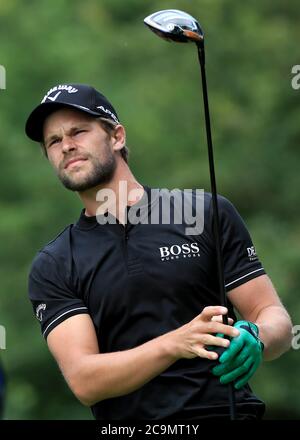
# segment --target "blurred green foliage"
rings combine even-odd
[[[182,9],[198,18],[206,33],[206,51],[208,83],[217,176],[218,190],[235,204],[247,223],[260,256],[295,324],[299,323],[300,302],[298,296],[300,257],[299,187],[300,93],[291,87],[291,66],[299,64],[300,10],[299,1],[266,0],[241,2],[237,0],[125,0],[26,0],[0,0],[0,64],[6,67],[7,89],[0,91],[0,152],[1,174],[0,197],[0,277],[0,324],[7,328],[7,350],[0,352],[9,381],[5,415],[6,419],[91,419],[90,411],[80,405],[68,389],[41,335],[27,296],[27,277],[31,261],[36,251],[49,241],[67,224],[76,221],[81,208],[78,197],[62,188],[36,144],[30,142],[24,135],[24,124],[28,114],[51,86],[71,82],[91,83],[111,99],[127,129],[128,144],[131,151],[130,165],[138,180],[151,186],[174,188],[209,188],[209,179],[199,71],[194,45],[181,46],[161,41],[152,35],[143,24],[143,17],[157,10],[171,8]],[[253,389],[267,404],[267,418],[298,418],[300,414],[300,378],[297,374],[300,352],[292,349],[278,360],[263,364],[252,381]]]

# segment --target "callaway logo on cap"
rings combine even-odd
[[[46,94],[39,105],[33,110],[27,120],[25,130],[28,137],[33,140],[39,142],[43,142],[43,126],[46,118],[53,112],[63,107],[74,108],[96,117],[105,117],[113,120],[117,123],[119,123],[117,114],[114,108],[107,98],[91,86],[82,84],[66,84],[52,87]]]

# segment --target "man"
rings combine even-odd
[[[191,420],[205,418],[228,418],[228,382],[234,382],[239,419],[260,418],[264,411],[264,403],[253,394],[247,382],[257,369],[263,357],[267,360],[275,359],[289,348],[291,337],[291,322],[256,254],[246,227],[232,204],[223,197],[219,197],[225,280],[228,294],[229,325],[224,325],[221,318],[228,310],[219,305],[217,274],[212,226],[211,194],[205,193],[203,200],[203,230],[187,235],[185,222],[164,222],[160,214],[156,223],[128,221],[131,212],[143,212],[144,219],[150,219],[155,209],[166,201],[166,195],[139,183],[128,166],[125,132],[111,103],[100,93],[90,86],[79,84],[53,86],[27,119],[26,134],[33,140],[41,143],[47,157],[64,186],[80,195],[84,208],[77,223],[67,227],[38,253],[33,262],[29,278],[29,295],[48,345],[72,391],[83,404],[91,407],[96,419]],[[191,191],[186,197],[196,207],[197,196]],[[240,313],[242,320],[237,321],[233,308]],[[175,197],[169,208],[175,212]]]

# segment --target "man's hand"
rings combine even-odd
[[[239,330],[240,335],[232,339],[228,348],[224,352],[220,358],[219,363],[212,371],[216,376],[220,376],[220,383],[225,384],[234,381],[234,385],[237,390],[244,386],[253,375],[262,361],[262,354],[264,346],[258,336],[259,333],[258,328],[254,323],[246,321],[239,321],[233,326]]]
[[[176,359],[185,358],[191,359],[198,356],[205,359],[215,360],[219,358],[218,347],[228,347],[230,343],[229,338],[239,335],[239,330],[230,325],[231,322],[229,318],[229,325],[222,324],[222,315],[227,314],[227,308],[220,306],[206,306],[202,312],[191,321],[175,330],[166,334],[168,350]],[[229,339],[224,339],[223,335],[227,336]]]

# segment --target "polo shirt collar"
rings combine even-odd
[[[155,202],[158,197],[158,192],[145,185],[142,185],[144,189],[144,193],[142,197],[136,204],[126,207],[128,212],[132,206],[135,209],[148,207],[147,213],[151,212],[151,207]],[[85,208],[83,208],[81,212],[80,216],[75,226],[81,229],[91,229],[102,224],[97,220],[97,216],[85,216]],[[107,224],[121,224],[113,215],[108,212],[98,217],[111,217],[111,222],[106,220]]]

